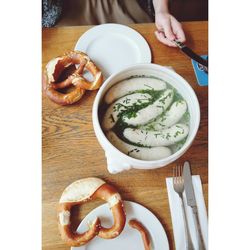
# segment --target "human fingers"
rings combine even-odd
[[[175,38],[175,36],[173,32],[171,22],[171,18],[167,18],[164,20],[164,24],[163,27],[164,33],[167,39],[170,39],[168,40],[173,41]]]
[[[173,32],[175,35],[178,41],[183,42],[185,42],[186,41],[185,34],[182,27],[181,23],[180,23],[173,17],[171,17],[171,21],[172,25],[171,24],[173,31]]]
[[[171,47],[176,47],[176,45],[165,37],[163,32],[155,31],[155,35],[158,40],[162,43]]]

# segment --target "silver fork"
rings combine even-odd
[[[192,242],[190,233],[188,225],[186,211],[184,205],[183,195],[184,187],[184,179],[182,175],[182,167],[181,165],[177,165],[173,170],[173,186],[175,191],[179,196],[181,200],[182,209],[184,224],[185,233],[186,245],[186,250],[194,250],[194,247]]]

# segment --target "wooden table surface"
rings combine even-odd
[[[192,174],[200,174],[202,181],[205,200],[207,206],[208,192],[208,88],[198,86],[190,60],[177,49],[164,46],[157,41],[153,33],[155,29],[154,24],[138,24],[130,26],[142,34],[149,44],[153,55],[153,62],[162,65],[170,65],[191,84],[197,95],[201,109],[201,122],[197,136],[190,149],[179,159],[174,163],[156,170],[132,170],[113,175],[107,171],[105,155],[94,134],[91,117],[92,105],[97,91],[89,92],[75,105],[63,107],[52,102],[43,95],[43,103],[42,116],[43,122],[42,145],[42,176],[42,192],[43,202],[42,206],[43,224],[43,250],[70,249],[60,239],[57,226],[56,209],[58,201],[64,188],[72,182],[78,179],[93,176],[99,177],[116,186],[124,199],[138,202],[152,211],[158,218],[165,228],[170,244],[170,249],[174,249],[174,242],[171,218],[165,182],[165,178],[171,176],[173,166],[186,160],[192,161]],[[78,39],[91,26],[70,27],[43,29],[42,34],[42,63],[43,68],[50,59],[73,49]],[[187,45],[194,49],[198,54],[208,54],[208,22],[187,22],[183,25],[187,39]],[[83,216],[101,203],[100,201],[94,201],[73,209],[73,226],[75,229]]]

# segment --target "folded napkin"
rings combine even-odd
[[[166,178],[167,190],[169,201],[172,221],[174,236],[176,250],[186,250],[184,224],[182,210],[181,205],[181,201],[178,195],[174,190],[173,185],[173,178]],[[207,249],[208,249],[208,225],[206,208],[204,199],[203,194],[201,180],[199,175],[194,175],[196,176],[192,176],[192,180],[196,199],[198,209],[198,213],[202,232],[204,241]],[[198,244],[193,215],[191,207],[187,206],[186,200],[185,190],[183,195],[184,199],[184,203],[186,210],[188,222],[192,240],[194,247],[198,250]]]

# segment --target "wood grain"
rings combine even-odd
[[[165,178],[172,175],[172,166],[187,160],[191,161],[193,174],[198,174],[202,177],[203,188],[206,205],[208,200],[208,87],[201,87],[197,84],[190,60],[177,49],[164,46],[157,41],[153,33],[155,29],[154,24],[138,24],[130,26],[142,34],[150,45],[153,57],[153,62],[162,65],[170,65],[191,84],[197,95],[201,108],[201,121],[199,130],[196,138],[190,149],[175,163],[157,170],[133,170],[115,175],[111,175],[107,170],[105,155],[95,136],[92,124],[91,113],[96,91],[89,92],[75,105],[63,107],[52,102],[43,95],[42,124],[43,129],[42,136],[42,158],[43,162],[42,181],[42,194],[43,200],[42,211],[43,219],[42,238],[43,250],[64,250],[69,249],[61,240],[58,232],[56,216],[57,203],[64,188],[72,182],[78,179],[91,176],[99,177],[116,186],[125,200],[129,200],[137,202],[148,208],[159,218],[165,229],[170,242],[170,247],[174,250],[174,240],[165,182]],[[62,54],[68,50],[72,50],[79,37],[91,27],[89,26],[42,29],[42,64],[43,68],[50,59]],[[208,28],[207,22],[188,22],[183,24],[187,39],[187,44],[199,54],[207,54]],[[96,201],[74,209],[73,214],[75,229],[83,216],[101,203]]]

